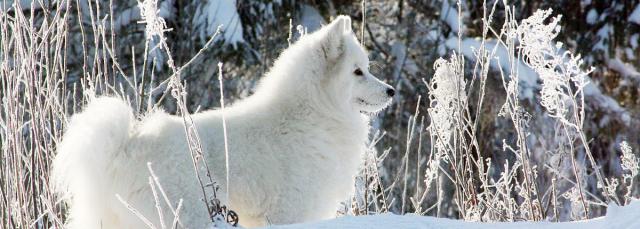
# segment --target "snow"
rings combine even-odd
[[[616,100],[604,94],[597,86],[592,83],[588,83],[583,89],[585,96],[586,100],[590,102],[596,107],[604,111],[609,115],[619,116],[618,119],[622,121],[624,125],[628,126],[632,126],[630,114],[623,108],[619,104]],[[599,122],[600,127],[605,127],[608,123],[610,121],[609,117],[603,117],[600,123]]]
[[[632,77],[636,78],[640,77],[640,73],[631,65],[625,63],[621,60],[617,58],[606,61],[609,68],[617,72],[623,76],[624,77]]]
[[[14,3],[22,10],[31,9],[31,8],[36,9],[40,9],[44,6],[48,6],[51,2],[47,0],[38,1],[26,0],[18,0],[17,2],[14,0],[10,0],[5,3],[4,1],[0,1],[0,12],[4,12],[6,11],[8,12],[13,11],[15,6]]]
[[[590,25],[594,25],[597,21],[598,17],[598,14],[596,10],[595,9],[591,9],[587,14],[586,18],[586,22]]]
[[[317,222],[300,224],[273,226],[267,228],[282,229],[290,229],[305,228],[314,229],[345,228],[349,229],[364,228],[435,228],[443,229],[452,228],[479,229],[526,229],[530,228],[555,229],[589,229],[612,228],[623,229],[640,228],[640,200],[633,200],[629,205],[621,207],[613,204],[609,205],[606,216],[588,220],[580,221],[554,223],[556,222],[507,222],[491,223],[471,222],[442,218],[424,216],[410,215],[401,216],[399,215],[387,214],[363,216],[348,216],[335,219]]]
[[[631,60],[635,60],[636,56],[634,55],[636,55],[634,51],[630,48],[624,48],[624,54],[626,55],[627,59]]]
[[[218,26],[222,25],[222,35],[227,44],[233,44],[244,42],[242,26],[237,10],[235,0],[218,0],[214,1],[207,1],[206,4],[202,4],[196,11],[193,22],[197,29],[201,40],[206,41],[208,36],[212,36],[217,30]]]
[[[451,28],[452,32],[457,33],[460,25],[458,10],[452,6],[451,5],[448,0],[443,0],[442,6],[440,14],[440,20],[446,23]],[[464,25],[462,29],[464,32]]]
[[[158,15],[166,20],[173,20],[176,13],[176,11],[174,7],[173,8],[175,0],[165,0],[161,2],[158,10]]]
[[[607,60],[607,67],[612,70],[620,74],[621,78],[619,85],[628,85],[636,88],[636,85],[640,85],[640,72],[638,72],[634,66],[624,62],[618,58],[616,58]]]
[[[134,6],[129,8],[122,11],[121,12],[114,20],[113,27],[114,31],[118,31],[120,30],[124,27],[132,23],[139,21],[141,18],[140,12],[140,8],[138,6]]]
[[[640,39],[640,33],[636,33],[631,36],[629,40],[629,44],[630,44],[632,49],[636,49],[638,47],[638,43]]]
[[[303,4],[300,10],[301,12],[300,21],[300,25],[305,26],[303,27],[307,29],[307,32],[312,32],[318,30],[321,26],[322,24],[326,24],[325,20],[323,18],[316,8],[305,4]]]
[[[604,51],[605,55],[608,51],[608,43],[612,33],[613,35],[613,27],[609,24],[607,24],[603,26],[597,31],[596,35],[599,39],[592,49],[593,51],[599,50]]]
[[[639,25],[640,25],[640,4],[638,4],[635,8],[634,10],[628,18],[628,21],[631,22],[635,23]]]

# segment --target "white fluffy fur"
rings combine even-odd
[[[367,55],[352,32],[349,17],[341,16],[317,32],[303,37],[295,44],[283,52],[254,94],[225,110],[228,132],[230,175],[230,200],[222,200],[240,215],[240,225],[251,227],[269,224],[284,224],[333,218],[339,203],[347,198],[351,191],[368,135],[368,119],[362,112],[376,112],[387,106],[391,99],[387,91],[392,88],[369,74]],[[118,194],[158,227],[160,225],[148,180],[147,162],[151,162],[163,187],[172,201],[184,199],[184,206],[179,217],[186,227],[203,229],[210,221],[203,203],[200,188],[195,177],[181,118],[161,112],[150,113],[140,121],[136,121],[128,105],[119,99],[102,97],[94,100],[82,112],[74,116],[58,149],[58,154],[54,162],[54,183],[60,192],[70,194],[68,228],[145,228],[144,224],[114,197]],[[226,197],[225,168],[221,113],[217,109],[193,115],[208,163],[221,187],[220,197]],[[166,224],[174,218],[167,206],[163,206]],[[353,72],[360,67],[362,75]]]

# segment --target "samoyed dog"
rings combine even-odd
[[[253,95],[225,109],[225,117],[228,134],[229,185],[226,181],[226,174],[222,114],[219,109],[192,114],[200,139],[205,159],[221,189],[217,196],[240,216],[240,225],[247,227],[315,221],[334,217],[341,201],[346,200],[353,190],[354,177],[358,172],[368,137],[369,125],[368,114],[378,112],[389,104],[394,94],[393,88],[377,79],[368,71],[369,62],[367,54],[352,31],[350,17],[340,16],[318,31],[304,36],[282,53],[270,71],[260,83]],[[53,165],[53,183],[59,192],[65,194],[69,209],[67,227],[72,228],[146,228],[146,224],[117,199],[116,194],[156,227],[171,225],[178,199],[184,200],[179,215],[181,224],[190,228],[203,228],[212,224],[203,200],[202,190],[197,179],[184,130],[182,118],[157,111],[146,115],[142,120],[136,120],[129,106],[120,99],[103,97],[92,100],[82,112],[73,116],[61,143]],[[168,206],[160,195],[157,208],[149,181],[148,161],[152,165],[165,193],[173,206]]]

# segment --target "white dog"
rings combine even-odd
[[[315,33],[304,36],[283,52],[254,94],[225,110],[228,138],[230,175],[229,200],[225,199],[226,175],[221,112],[217,109],[192,115],[200,137],[206,160],[221,188],[218,197],[240,216],[240,225],[251,227],[272,224],[285,224],[333,218],[340,203],[350,195],[368,136],[368,117],[362,113],[378,112],[389,104],[394,93],[393,88],[375,78],[368,70],[369,59],[352,31],[350,17],[341,16]],[[156,111],[137,123],[128,104],[116,98],[99,98],[91,102],[83,112],[74,116],[58,148],[58,154],[54,162],[53,179],[58,191],[70,194],[68,228],[145,228],[145,224],[116,198],[116,193],[158,228],[161,224],[150,187],[147,162],[151,162],[174,208],[181,197],[184,201],[180,216],[182,224],[191,228],[203,228],[211,222],[202,199],[202,192],[196,178],[184,131],[182,118]],[[171,224],[173,215],[160,196],[165,224]]]

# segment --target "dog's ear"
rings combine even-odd
[[[349,16],[343,15],[341,15],[334,19],[331,24],[335,24],[339,30],[339,32],[342,32],[342,34],[347,34],[352,32],[351,19]]]
[[[352,33],[351,20],[349,16],[340,15],[335,19],[328,25],[323,28],[324,32],[322,39],[321,47],[322,55],[327,61],[334,62],[341,56],[344,54],[345,48],[345,37]]]

